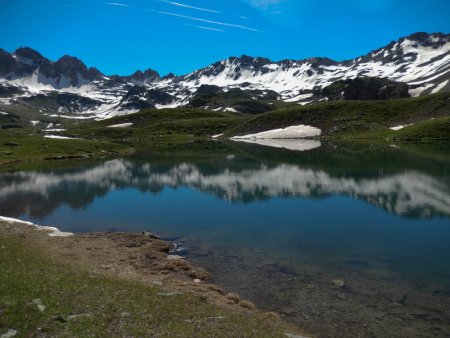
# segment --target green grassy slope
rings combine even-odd
[[[351,138],[421,140],[447,140],[450,136],[447,116],[450,116],[450,93],[442,93],[416,98],[376,101],[335,101],[303,106],[298,105],[252,116],[244,116],[230,113],[216,112],[201,109],[183,108],[143,111],[139,113],[110,119],[85,125],[75,131],[79,136],[88,134],[115,139],[143,139],[147,137],[171,137],[175,135],[193,137],[206,137],[216,134],[224,133],[228,136],[241,135],[300,124],[312,125],[321,129],[324,137],[333,138]],[[112,130],[106,126],[122,123],[133,123],[132,127],[120,130]],[[395,126],[415,124],[400,131],[393,131],[388,129]]]
[[[405,125],[444,116],[450,116],[450,93],[443,93],[423,97],[380,101],[347,101],[329,102],[278,110],[249,118],[237,127],[227,131],[227,135],[240,135],[293,125],[304,124],[310,125],[320,128],[325,136],[339,137],[344,136],[348,138],[366,135],[371,132],[389,131],[389,128],[399,125]],[[437,119],[429,130],[427,137],[435,137],[439,139],[450,137],[449,129],[445,120]],[[414,131],[418,132],[420,128],[408,132],[408,138],[416,137]],[[431,135],[435,132],[447,132],[446,136],[440,135]],[[398,136],[407,135],[397,132]],[[421,138],[420,133],[416,138]]]
[[[41,135],[35,133],[31,130],[24,129],[16,130],[2,130],[0,133],[0,163],[2,169],[9,168],[26,163],[37,163],[46,160],[47,164],[51,160],[73,160],[99,158],[130,153],[135,150],[131,147],[106,141],[101,141],[62,139],[55,139],[45,138]]]
[[[212,111],[203,109],[185,108],[150,110],[100,121],[92,121],[66,124],[67,129],[60,134],[77,138],[81,140],[65,140],[43,139],[42,134],[27,128],[0,130],[0,164],[18,161],[33,161],[48,158],[83,158],[126,153],[134,149],[147,150],[156,148],[160,151],[170,150],[174,145],[189,144],[208,139],[213,135],[224,134],[224,138],[301,124],[310,125],[322,129],[322,138],[332,140],[367,140],[381,142],[407,142],[450,143],[450,93],[441,93],[417,98],[400,99],[383,101],[337,101],[304,106],[297,105],[257,115],[245,115]],[[132,123],[129,128],[108,128],[109,125]],[[389,128],[400,125],[410,125],[400,130],[394,131]],[[20,143],[20,147],[7,146],[8,141]]]

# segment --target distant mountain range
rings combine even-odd
[[[17,49],[13,54],[0,49],[0,110],[10,110],[25,109],[42,115],[72,118],[105,118],[129,113],[148,108],[176,107],[191,104],[203,92],[237,93],[251,100],[280,100],[305,104],[322,100],[360,98],[340,90],[349,86],[359,87],[359,83],[347,82],[352,79],[367,77],[383,78],[377,82],[377,94],[369,93],[368,98],[385,98],[393,92],[395,97],[407,95],[416,96],[450,90],[450,34],[434,33],[417,33],[398,40],[368,54],[351,60],[339,62],[326,58],[312,58],[301,60],[286,60],[275,62],[265,58],[244,56],[232,57],[182,76],[171,74],[162,77],[154,70],[137,71],[129,76],[105,75],[95,68],[88,68],[80,59],[65,55],[54,63],[29,47]],[[209,107],[205,101],[203,106],[219,110],[239,111],[239,108],[223,106]],[[392,84],[401,84],[401,87],[392,87]],[[201,101],[196,100],[197,106],[201,106]]]

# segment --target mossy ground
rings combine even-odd
[[[32,168],[41,167],[45,163],[51,166],[57,165],[62,160],[69,161],[90,160],[127,154],[135,150],[128,146],[107,141],[70,139],[54,139],[46,138],[30,130],[6,130],[0,132],[0,165],[3,170],[18,168]]]

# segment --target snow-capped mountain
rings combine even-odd
[[[19,48],[12,54],[0,49],[0,106],[24,105],[30,109],[52,116],[84,118],[104,118],[136,111],[146,108],[174,107],[188,104],[199,88],[206,85],[220,87],[225,91],[236,88],[261,92],[277,93],[280,99],[291,102],[308,103],[317,100],[317,92],[337,81],[365,77],[378,77],[408,84],[410,95],[416,96],[450,90],[450,34],[433,33],[416,33],[356,59],[339,62],[326,58],[312,58],[301,60],[286,60],[275,62],[265,58],[257,58],[246,56],[232,57],[186,75],[176,76],[172,74],[162,77],[155,70],[137,71],[129,76],[106,76],[94,68],[88,68],[76,57],[64,56],[54,63],[30,48]]]

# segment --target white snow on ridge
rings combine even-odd
[[[125,128],[130,127],[134,124],[132,123],[124,123],[120,124],[112,125],[108,126],[108,128]]]
[[[433,85],[432,83],[431,83],[429,83],[424,85],[413,89],[409,89],[409,94],[414,97],[418,97],[419,96],[425,91],[434,86]]]
[[[224,112],[229,112],[235,113],[239,112],[235,109],[231,107],[228,107],[224,109]]]
[[[65,232],[61,232],[58,228],[54,227],[44,226],[37,225],[31,222],[19,220],[19,219],[12,218],[1,216],[0,217],[0,221],[1,221],[12,224],[13,223],[19,223],[29,225],[34,227],[38,229],[39,230],[48,232],[49,236],[52,237],[68,237],[73,235],[73,233]]]
[[[55,128],[51,129],[47,129],[44,131],[49,132],[61,132],[66,131],[66,129],[60,128]]]
[[[397,131],[409,126],[410,126],[414,124],[408,124],[406,125],[400,125],[388,128],[391,130],[396,131]]]
[[[432,91],[432,93],[437,93],[441,90],[448,84],[450,80],[447,80],[443,82],[437,86]]]
[[[306,125],[297,125],[284,128],[275,129],[253,134],[250,134],[242,136],[235,136],[230,139],[232,140],[255,139],[298,139],[303,138],[316,137],[321,135],[321,130],[318,128]]]
[[[49,135],[51,134],[43,136],[46,138],[55,139],[63,139],[78,140],[78,138],[73,138],[64,136],[56,135]]]

